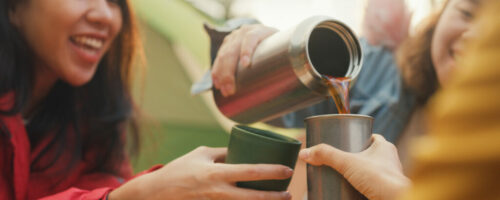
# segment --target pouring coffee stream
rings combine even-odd
[[[347,77],[334,77],[326,75],[321,75],[322,77],[322,81],[328,86],[328,90],[332,97],[336,105],[339,114],[350,114],[349,97],[349,88],[351,83],[351,79]]]

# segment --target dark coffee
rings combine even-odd
[[[346,77],[335,77],[324,75],[323,80],[328,87],[328,89],[336,105],[339,114],[350,114],[349,97],[349,89],[351,81],[351,79]]]

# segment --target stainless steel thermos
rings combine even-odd
[[[238,67],[236,71],[236,94],[225,98],[218,90],[213,89],[214,100],[219,110],[228,118],[236,122],[246,124],[261,121],[265,121],[308,106],[319,102],[329,96],[326,84],[322,82],[321,75],[329,75],[335,77],[348,77],[354,80],[360,71],[362,64],[362,52],[360,44],[353,32],[344,24],[331,18],[323,16],[316,16],[307,19],[289,30],[279,32],[267,38],[259,44],[251,60],[251,66],[247,68]]]

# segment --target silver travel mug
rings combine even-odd
[[[328,144],[340,150],[348,152],[360,152],[364,150],[370,145],[372,130],[373,118],[369,116],[350,114],[333,114],[329,115],[313,116],[305,119],[307,136],[307,147],[311,147],[323,143]],[[353,188],[351,184],[336,171],[328,166],[317,166],[307,165],[308,200],[351,200],[366,199],[363,195]]]
[[[361,69],[362,63],[362,51],[359,41],[349,27],[338,21],[325,16],[316,16],[307,19],[289,30],[279,32],[262,41],[256,49],[251,60],[250,67],[238,67],[236,71],[236,94],[225,98],[219,90],[213,89],[214,100],[221,113],[233,121],[245,124],[269,120],[314,104],[326,99],[329,95],[327,86],[322,80],[322,75],[327,75],[335,77],[348,77],[355,80]]]

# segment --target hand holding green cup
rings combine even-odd
[[[301,142],[297,140],[272,132],[240,125],[237,125],[232,128],[228,149],[228,154],[225,162],[232,164],[280,164],[294,169],[298,154],[300,150]],[[285,191],[290,183],[291,178],[283,180],[270,180],[258,181],[238,182],[236,186],[240,187],[269,191]]]

